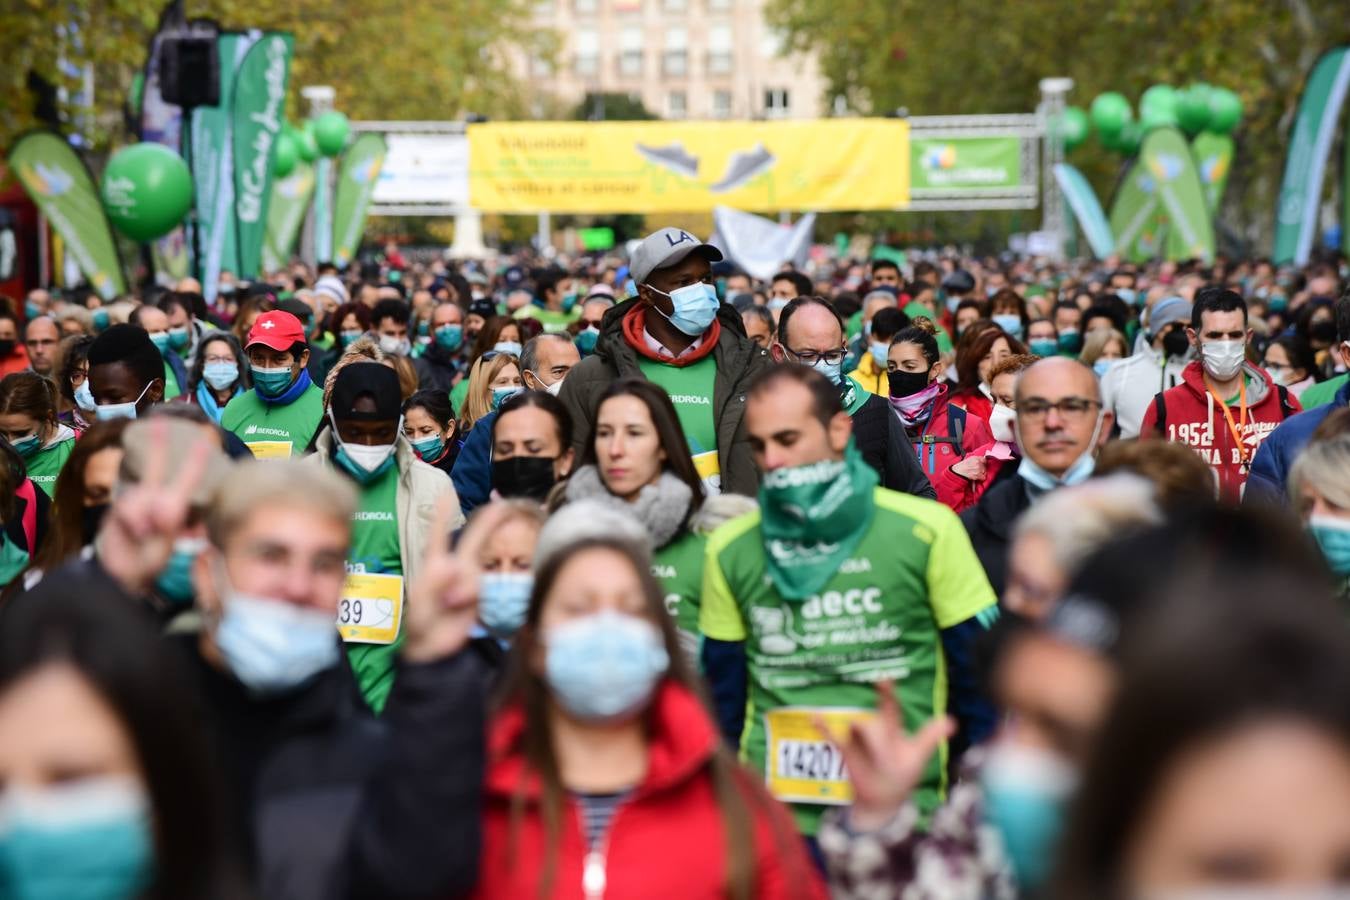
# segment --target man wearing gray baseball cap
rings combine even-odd
[[[1179,385],[1182,371],[1194,355],[1186,334],[1192,312],[1192,303],[1178,295],[1158,300],[1148,312],[1143,333],[1139,337],[1134,354],[1112,366],[1102,378],[1101,387],[1105,408],[1114,412],[1121,438],[1129,439],[1137,437],[1146,412],[1157,394]]]
[[[741,319],[732,306],[721,304],[712,282],[711,263],[722,260],[720,251],[680,228],[665,227],[644,238],[631,255],[629,270],[638,295],[610,309],[603,318],[594,353],[571,370],[559,396],[574,422],[573,446],[580,452],[592,433],[600,395],[618,377],[642,377],[659,385],[670,395],[700,476],[710,493],[723,491],[754,496],[758,488],[758,474],[743,423],[745,389],[756,373],[771,363],[765,353],[747,337]]]

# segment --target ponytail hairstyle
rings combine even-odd
[[[32,371],[22,371],[9,374],[0,380],[0,415],[19,414],[30,416],[42,425],[44,442],[57,424],[58,398],[55,384],[49,379]]]

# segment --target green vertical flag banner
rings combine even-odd
[[[91,285],[104,300],[111,300],[126,291],[125,276],[110,224],[87,166],[63,137],[52,131],[32,131],[21,137],[12,146],[7,157],[8,168],[15,173],[27,193],[64,242],[68,252]]]
[[[1158,227],[1159,202],[1156,181],[1140,160],[1135,160],[1117,189],[1109,213],[1109,227],[1115,239],[1115,251],[1132,262],[1145,262],[1161,254],[1164,239]]]
[[[1314,240],[1326,162],[1329,155],[1336,123],[1350,83],[1350,47],[1339,47],[1325,53],[1313,68],[1304,89],[1290,136],[1288,153],[1277,208],[1273,259],[1276,264],[1292,263],[1301,266],[1308,262]]]
[[[267,215],[266,233],[262,249],[262,266],[267,271],[278,271],[288,262],[294,250],[299,232],[314,195],[316,182],[314,166],[299,159],[289,176],[273,181]]]
[[[319,262],[331,262],[333,258],[332,195],[332,160],[322,155],[315,163],[315,172],[316,188],[313,201],[313,215],[312,234],[314,258]]]
[[[1216,242],[1212,217],[1207,205],[1204,188],[1190,144],[1178,128],[1154,128],[1145,137],[1140,153],[1140,162],[1149,169],[1157,182],[1160,203],[1167,216],[1168,230],[1165,247],[1167,258],[1173,260],[1198,258],[1210,263],[1214,258]]]
[[[204,295],[208,302],[214,301],[220,274],[224,270],[238,273],[234,194],[232,125],[232,101],[236,74],[244,56],[255,41],[256,37],[235,33],[223,33],[218,38],[220,106],[194,109],[189,134],[202,259],[198,263]]]
[[[1343,140],[1344,148],[1344,157],[1342,169],[1343,182],[1341,187],[1342,213],[1340,222],[1342,251],[1346,256],[1350,256],[1350,123],[1347,123],[1346,135]]]
[[[1104,259],[1114,251],[1115,242],[1110,225],[1091,186],[1079,170],[1067,163],[1059,163],[1054,168],[1055,178],[1084,234],[1096,258]]]
[[[358,136],[348,148],[342,157],[334,193],[332,218],[333,226],[332,261],[340,267],[350,263],[359,247],[371,198],[387,149],[384,136],[368,132]]]
[[[284,124],[284,111],[293,39],[290,34],[266,33],[244,56],[236,76],[233,95],[233,127],[234,201],[237,230],[238,274],[247,279],[258,278],[267,222],[267,213],[273,179],[272,170],[275,142]]]
[[[1209,132],[1203,132],[1194,138],[1191,145],[1193,154],[1197,162],[1208,208],[1212,216],[1217,213],[1225,190],[1235,150],[1234,140],[1230,137]]]

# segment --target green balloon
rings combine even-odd
[[[1109,145],[1109,141],[1119,134],[1132,117],[1131,107],[1127,99],[1118,92],[1107,92],[1096,96],[1090,107],[1090,116],[1092,123],[1103,143]]]
[[[1211,87],[1203,83],[1194,83],[1178,93],[1177,118],[1179,126],[1191,137],[1204,130],[1208,125],[1211,117],[1210,100]]]
[[[1241,119],[1243,111],[1241,100],[1235,92],[1226,88],[1213,88],[1209,96],[1210,110],[1210,120],[1208,124],[1208,130],[1221,134],[1228,134],[1236,128]]]
[[[1059,122],[1059,134],[1064,143],[1065,150],[1073,150],[1085,141],[1089,132],[1088,114],[1081,108],[1074,106],[1070,106],[1065,108]]]
[[[144,142],[121,149],[110,158],[101,183],[101,197],[110,220],[119,231],[138,242],[145,242],[164,236],[179,224],[191,206],[193,189],[189,169],[181,157],[166,146],[152,142]]]
[[[291,128],[291,134],[296,143],[300,159],[308,163],[314,162],[319,157],[319,150],[313,134],[307,122],[304,128],[297,129]]]
[[[287,130],[282,130],[277,136],[274,152],[272,168],[274,177],[284,178],[292,172],[297,164],[299,156],[299,148],[292,134]]]
[[[1178,101],[1177,92],[1171,86],[1160,84],[1148,88],[1140,99],[1140,121],[1146,130],[1157,127],[1174,126],[1178,124],[1177,113]]]
[[[1114,150],[1126,156],[1132,156],[1137,153],[1142,142],[1145,126],[1139,122],[1129,122],[1117,137]]]
[[[339,111],[331,110],[322,114],[313,121],[313,131],[319,151],[325,156],[332,157],[339,155],[345,146],[349,129],[347,117]]]

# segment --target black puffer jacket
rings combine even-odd
[[[898,418],[885,398],[869,393],[867,400],[852,415],[854,440],[865,461],[879,473],[881,486],[892,490],[936,500],[936,492],[923,470]]]

